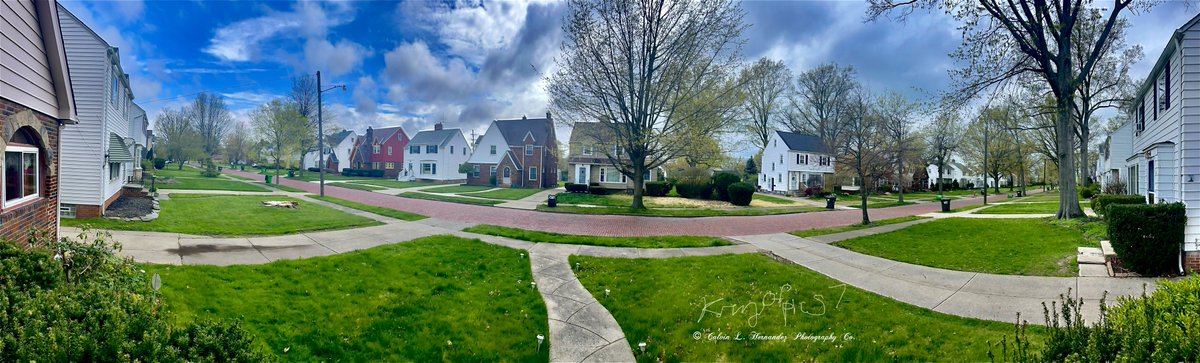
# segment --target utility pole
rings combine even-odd
[[[989,186],[988,183],[988,168],[990,132],[989,128],[989,124],[985,118],[981,118],[981,120],[984,124],[984,152],[983,171],[984,175],[983,182],[984,186],[983,191],[983,204],[987,206],[988,197],[987,190]]]
[[[323,126],[322,103],[322,94],[327,91],[340,88],[344,91],[346,90],[346,85],[337,85],[333,86],[328,89],[322,89],[321,74],[319,70],[316,73],[318,96],[318,151],[319,159],[318,163],[319,171],[319,196],[325,197],[325,156]]]

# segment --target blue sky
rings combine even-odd
[[[327,106],[340,126],[362,131],[368,126],[403,125],[411,133],[444,119],[448,127],[480,130],[492,119],[542,115],[548,109],[542,76],[552,71],[561,38],[561,18],[567,8],[559,2],[524,0],[491,2],[375,1],[288,2],[280,1],[151,1],[127,0],[96,2],[65,0],[61,2],[121,52],[124,69],[130,74],[136,101],[154,117],[164,107],[179,107],[201,90],[223,95],[240,121],[251,108],[288,92],[291,77],[321,70],[327,84],[347,84],[348,90],[325,93]],[[942,14],[917,14],[904,23],[889,22],[863,23],[865,3],[842,1],[750,1],[743,3],[748,25],[744,55],[748,62],[761,57],[783,59],[795,73],[831,61],[856,67],[860,80],[874,90],[894,89],[916,96],[923,90],[937,91],[950,84],[946,71],[955,66],[947,55],[961,42],[954,22]],[[1146,58],[1134,68],[1133,77],[1144,78],[1172,31],[1196,14],[1196,10],[1171,2],[1146,14],[1133,15],[1129,42],[1144,46]]]

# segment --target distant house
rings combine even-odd
[[[4,53],[3,69],[0,73],[0,127],[4,149],[2,178],[4,186],[0,190],[0,239],[24,242],[31,232],[37,230],[48,232],[50,237],[57,239],[60,174],[61,137],[67,125],[77,123],[76,106],[69,74],[57,6],[53,0],[5,0],[0,8],[0,24],[4,32],[0,39],[0,53]],[[97,163],[94,170],[101,170],[102,164]]]
[[[985,178],[976,173],[974,169],[968,166],[962,157],[957,154],[951,154],[946,163],[946,169],[942,175],[942,181],[945,185],[949,185],[957,181],[960,188],[967,188],[970,186],[974,188],[983,188]],[[936,164],[929,164],[926,169],[930,183],[929,185],[931,189],[937,189],[938,167]],[[996,187],[996,179],[988,176],[987,181],[987,187]],[[1000,185],[1005,185],[1008,179],[1003,177],[1000,180]]]
[[[810,188],[824,188],[828,179],[832,178],[835,171],[833,156],[827,146],[818,136],[792,132],[776,131],[771,137],[763,153],[761,171],[758,177],[758,187],[764,191],[794,194],[803,194]]]
[[[410,140],[405,131],[399,126],[374,129],[369,127],[364,135],[358,138],[356,145],[352,151],[350,168],[356,169],[383,170],[385,177],[392,178],[398,177],[402,170],[404,163],[404,151]]]
[[[1100,146],[1095,171],[1097,177],[1096,181],[1104,187],[1117,182],[1127,182],[1128,176],[1122,171],[1126,162],[1132,155],[1132,144],[1134,123],[1130,122],[1120,127],[1110,134]]]
[[[407,163],[404,171],[404,175],[417,180],[444,181],[466,181],[467,175],[459,171],[459,166],[467,161],[471,154],[470,146],[460,129],[443,129],[442,123],[436,123],[433,130],[427,130],[419,132],[412,137],[405,151],[404,159]]]
[[[60,213],[64,218],[92,218],[102,216],[105,209],[127,190],[140,190],[142,185],[132,185],[126,189],[126,184],[134,181],[135,173],[140,175],[140,154],[145,146],[145,130],[147,126],[145,112],[133,102],[134,95],[129,85],[128,75],[123,72],[118,49],[113,47],[60,4],[56,14],[60,23],[80,124],[62,135]]]
[[[354,148],[359,136],[350,130],[346,130],[330,135],[327,139],[325,161],[325,168],[336,172],[341,170],[342,160],[350,160],[350,156]]]
[[[557,185],[558,166],[557,161],[557,142],[551,113],[547,113],[546,118],[534,119],[494,120],[486,131],[476,142],[476,146],[468,160],[473,170],[467,178],[467,185],[493,185],[503,187],[534,188],[549,188]]]
[[[1130,194],[1143,195],[1149,203],[1182,202],[1186,207],[1188,217],[1181,243],[1185,256],[1183,264],[1191,271],[1200,271],[1200,132],[1200,110],[1196,101],[1200,96],[1200,78],[1195,65],[1200,64],[1200,15],[1196,15],[1172,33],[1153,67],[1134,95],[1129,112],[1134,116],[1129,157],[1122,161],[1115,158],[1111,161],[1123,165],[1122,174]]]
[[[570,153],[568,160],[570,175],[568,179],[572,183],[585,184],[596,183],[600,186],[609,189],[619,189],[624,190],[634,188],[633,180],[621,173],[608,157],[610,155],[626,160],[628,159],[617,146],[613,137],[613,133],[607,124],[599,122],[576,122],[573,127],[569,142]],[[659,181],[665,176],[664,171],[660,168],[652,171],[643,176],[644,181]]]

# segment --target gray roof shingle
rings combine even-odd
[[[782,140],[783,140],[790,150],[799,151],[805,151],[823,153],[829,154],[830,152],[828,147],[818,136],[806,134],[782,131],[776,131]]]

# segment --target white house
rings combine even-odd
[[[459,171],[459,166],[467,161],[471,154],[470,146],[460,129],[443,129],[442,123],[436,123],[433,130],[420,131],[413,136],[404,152],[405,168],[403,175],[418,180],[455,181],[466,182],[467,174]]]
[[[952,153],[946,162],[946,168],[945,172],[942,176],[944,183],[949,184],[958,181],[960,188],[967,188],[969,185],[975,188],[979,188],[983,187],[984,177],[975,173],[974,169],[970,168],[960,155]],[[927,166],[926,171],[930,181],[931,188],[936,189],[939,168],[935,163]],[[987,177],[987,187],[996,187],[996,182],[995,178]],[[1001,177],[1000,180],[1001,185],[1007,184],[1007,178]]]
[[[326,165],[324,168],[335,171],[340,171],[342,167],[349,167],[350,163],[348,161],[359,136],[354,132],[349,130],[345,130],[332,135],[327,138],[325,161]],[[316,165],[315,161],[312,165]]]
[[[1200,131],[1200,104],[1194,101],[1200,97],[1200,69],[1195,66],[1200,63],[1200,15],[1197,15],[1172,33],[1165,48],[1136,94],[1130,110],[1134,116],[1130,155],[1125,161],[1122,171],[1127,178],[1127,187],[1130,193],[1145,196],[1150,203],[1181,202],[1186,205],[1188,219],[1182,248],[1185,252],[1187,268],[1192,271],[1200,271]]]
[[[74,92],[79,124],[64,131],[61,136],[60,215],[70,218],[88,218],[101,216],[106,208],[119,197],[127,182],[131,181],[136,168],[140,167],[137,160],[139,136],[145,137],[145,112],[134,104],[128,77],[122,70],[118,49],[113,47],[60,4],[57,13],[59,19],[69,72],[69,78]]]
[[[775,131],[763,152],[761,170],[758,180],[758,187],[765,191],[804,194],[808,188],[825,187],[825,179],[833,177],[834,170],[834,160],[826,144],[818,136],[782,131]]]
[[[1103,188],[1114,182],[1125,182],[1127,177],[1122,170],[1126,162],[1132,155],[1132,144],[1134,124],[1131,122],[1120,127],[1110,134],[1100,146],[1095,171],[1097,177],[1096,182],[1100,183]]]

